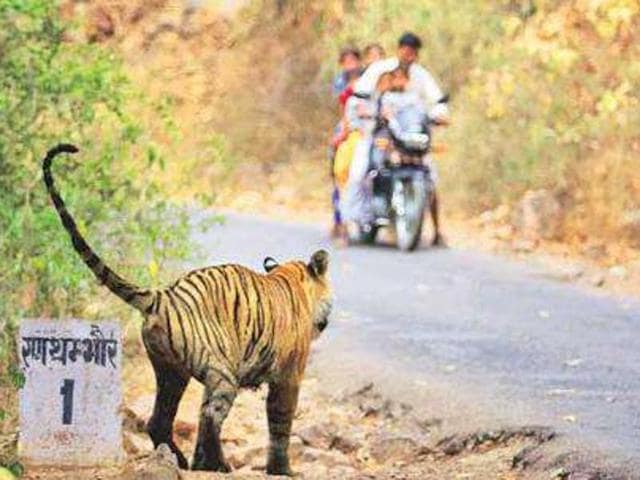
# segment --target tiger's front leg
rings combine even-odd
[[[266,470],[268,474],[294,476],[290,467],[288,455],[289,440],[293,418],[297,407],[299,388],[299,382],[294,379],[286,379],[279,382],[273,382],[269,384],[269,391],[267,401],[267,411],[270,439]]]
[[[223,472],[227,473],[232,471],[229,465],[225,460],[222,449],[221,432],[223,423],[229,412],[237,393],[237,387],[217,375],[207,376],[201,409],[197,442],[192,463],[192,470],[201,470]]]

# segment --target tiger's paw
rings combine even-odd
[[[272,475],[282,475],[292,477],[297,475],[290,469],[288,457],[289,456],[280,454],[275,454],[272,452],[268,459],[266,469],[267,474]]]
[[[266,472],[269,475],[275,475],[293,477],[298,477],[297,473],[291,470],[289,466],[284,467],[272,466],[267,465]]]
[[[224,473],[230,473],[232,470],[229,464],[222,458],[218,459],[214,459],[208,458],[203,455],[196,455],[192,463],[191,470],[198,471],[210,471]]]
[[[196,471],[209,471],[223,473],[231,473],[232,470],[229,464],[225,461],[221,462],[208,464],[200,463],[193,463],[191,469],[191,470]]]
[[[226,461],[223,461],[214,466],[214,467],[213,471],[223,473],[230,473],[232,472],[232,468],[230,466]]]

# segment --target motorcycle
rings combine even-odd
[[[373,244],[380,229],[387,227],[395,231],[397,247],[403,251],[413,251],[419,246],[422,234],[425,209],[430,207],[434,185],[431,177],[427,156],[432,149],[431,131],[436,122],[430,119],[425,119],[421,132],[404,135],[402,139],[396,138],[388,127],[383,119],[378,119],[378,125],[374,131],[371,152],[372,164],[381,166],[367,174],[372,196],[371,202],[374,220],[369,223],[360,225],[357,232],[350,234],[350,240],[367,244]]]

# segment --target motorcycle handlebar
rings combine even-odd
[[[437,118],[433,119],[430,119],[430,123],[436,126],[449,126],[451,123],[450,119],[446,118]]]

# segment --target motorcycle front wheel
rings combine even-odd
[[[397,247],[402,251],[408,252],[416,249],[419,245],[421,241],[426,194],[416,189],[413,182],[409,181],[405,182],[399,182],[394,193],[395,226],[397,242]]]

